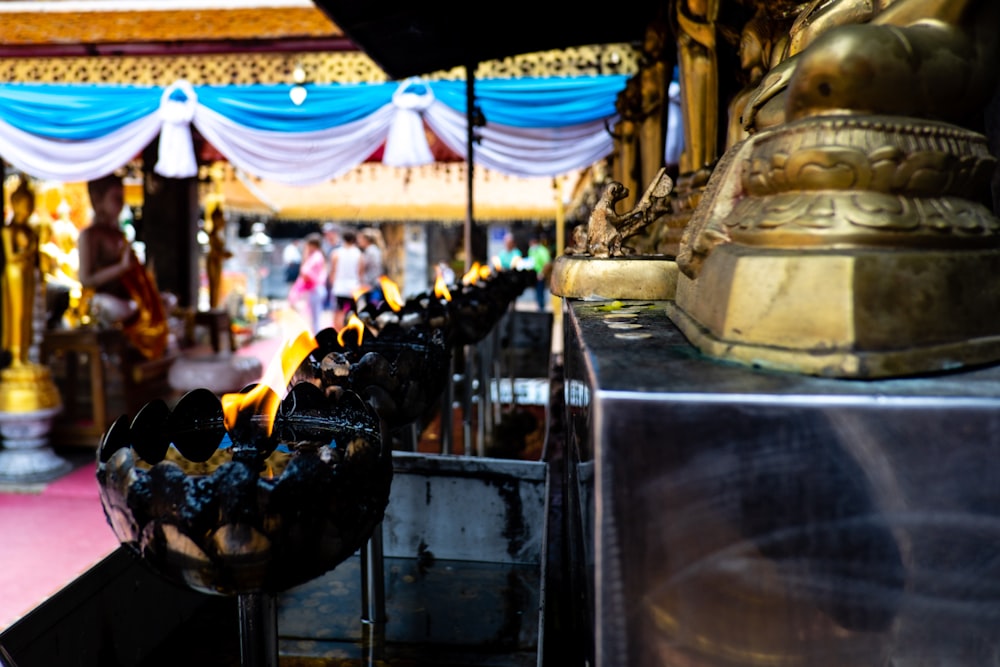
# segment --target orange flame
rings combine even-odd
[[[481,265],[479,271],[480,277],[485,280],[489,278],[491,274],[490,266],[485,265]],[[497,270],[500,270],[500,267],[498,265]]]
[[[379,278],[383,293],[383,297],[393,311],[398,312],[403,306],[405,302],[396,283],[384,275]]]
[[[479,280],[481,267],[478,262],[474,262],[466,273],[462,276],[462,283],[465,285],[475,284]]]
[[[359,347],[362,343],[365,326],[361,319],[356,314],[352,313],[348,321],[338,333],[337,340],[341,347],[346,347],[345,342],[345,333],[349,330],[355,330],[357,333],[357,343]]]
[[[436,270],[436,277],[434,287],[434,293],[436,297],[440,299],[442,298],[450,302],[451,300],[451,294],[440,268],[439,266]]]
[[[286,340],[282,347],[272,359],[260,382],[252,389],[246,393],[231,393],[222,395],[223,421],[226,429],[232,432],[240,415],[247,413],[264,416],[265,435],[270,436],[277,411],[289,383],[301,363],[311,351],[317,347],[317,342],[308,329],[303,329],[293,338]]]

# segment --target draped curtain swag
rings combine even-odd
[[[367,159],[384,143],[383,162],[395,166],[419,166],[433,161],[424,126],[456,153],[465,155],[466,127],[465,81],[407,79],[400,83],[309,85],[307,100],[299,106],[291,102],[288,85],[194,86],[183,80],[166,87],[65,84],[0,84],[0,156],[20,170],[37,178],[76,182],[100,177],[128,163],[159,135],[159,160],[154,170],[163,176],[181,178],[196,176],[197,167],[191,134],[192,125],[235,167],[255,176],[291,185],[307,186],[337,178]],[[615,101],[627,78],[624,74],[589,77],[494,79],[476,81],[476,101],[487,121],[473,150],[476,164],[501,173],[523,177],[556,176],[587,167],[612,152],[612,138],[607,129],[617,118]]]

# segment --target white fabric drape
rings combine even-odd
[[[70,182],[76,182],[94,179],[109,173],[129,162],[154,140],[160,129],[160,122],[154,115],[133,122],[112,133],[92,140],[72,141],[63,141],[40,137],[24,132],[0,120],[0,155],[18,169],[37,178]]]
[[[382,162],[390,166],[405,167],[418,166],[433,163],[433,156],[426,138],[422,113],[428,109],[434,101],[434,96],[429,86],[420,83],[418,79],[409,79],[402,83],[393,95],[392,102],[396,109],[387,137]]]
[[[197,96],[189,82],[181,80],[166,88],[163,93],[157,115],[161,122],[160,137],[158,147],[158,160],[154,168],[155,172],[165,177],[178,178],[189,178],[197,175],[198,169],[190,127],[197,107]]]
[[[488,123],[477,131],[483,140],[473,146],[473,156],[476,164],[505,174],[524,177],[559,175],[590,166],[611,153],[613,149],[613,140],[605,125],[605,120],[558,128],[520,128]],[[466,118],[463,114],[440,103],[433,103],[424,115],[429,128],[451,149],[461,155],[466,153]],[[613,118],[608,123],[613,124]]]
[[[293,185],[311,185],[336,178],[346,173],[369,157],[383,143],[395,113],[393,105],[386,105],[366,118],[326,130],[298,133],[292,133],[255,130],[238,125],[200,104],[195,113],[194,124],[204,137],[235,166],[257,177]]]

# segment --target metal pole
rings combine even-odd
[[[496,337],[492,329],[480,346],[480,353],[478,369],[479,383],[478,390],[479,400],[477,414],[478,418],[477,427],[477,454],[484,457],[488,437],[492,442],[492,417],[490,368],[492,364],[493,354],[493,342]]]
[[[382,624],[386,623],[384,580],[384,568],[382,523],[380,522],[376,527],[361,553],[362,597],[362,622],[372,624]]]
[[[553,179],[555,202],[555,228],[556,232],[555,247],[552,257],[554,259],[564,253],[565,247],[565,207],[563,201],[563,192],[564,176],[557,176]],[[550,298],[552,303],[554,318],[557,322],[561,322],[562,314],[561,301],[560,297],[550,294]]]
[[[472,454],[472,423],[474,407],[475,379],[476,347],[470,344],[465,346],[463,380],[463,417],[463,439],[464,453],[467,457]]]
[[[466,148],[466,167],[467,189],[466,214],[464,226],[464,252],[465,256],[464,269],[466,273],[470,270],[473,263],[472,250],[473,231],[475,226],[473,214],[473,192],[474,158],[473,148],[475,140],[475,72],[477,64],[473,62],[466,65],[466,115],[467,125]]]
[[[385,605],[383,538],[383,522],[378,522],[361,552],[361,564],[362,622],[368,624],[384,624],[386,620]],[[383,420],[380,424],[380,431],[382,435],[382,457],[389,457],[391,466],[392,448],[392,441],[388,424]]]
[[[441,450],[441,454],[448,454],[452,453],[453,433],[452,417],[454,406],[454,390],[456,379],[456,362],[455,355],[457,351],[457,347],[449,360],[449,367],[447,380],[441,401],[439,425]]]
[[[259,593],[238,594],[238,605],[240,629],[241,667],[278,667],[277,626],[277,610],[275,596],[270,593]]]

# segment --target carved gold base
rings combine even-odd
[[[668,315],[696,347],[709,356],[764,368],[843,378],[876,378],[946,371],[1000,360],[1000,286],[995,278],[1000,272],[1000,250],[889,249],[813,250],[781,250],[728,244],[716,247],[706,260],[698,278],[679,277],[675,303],[668,304]]]
[[[13,365],[0,371],[0,413],[29,413],[61,406],[61,398],[57,387],[52,379],[50,371],[47,367],[32,363]]]
[[[627,258],[601,258],[563,255],[554,260],[550,288],[554,295],[567,298],[595,298],[641,300],[669,300],[674,298],[677,283],[678,271],[675,261],[666,257],[644,256],[635,256]]]

